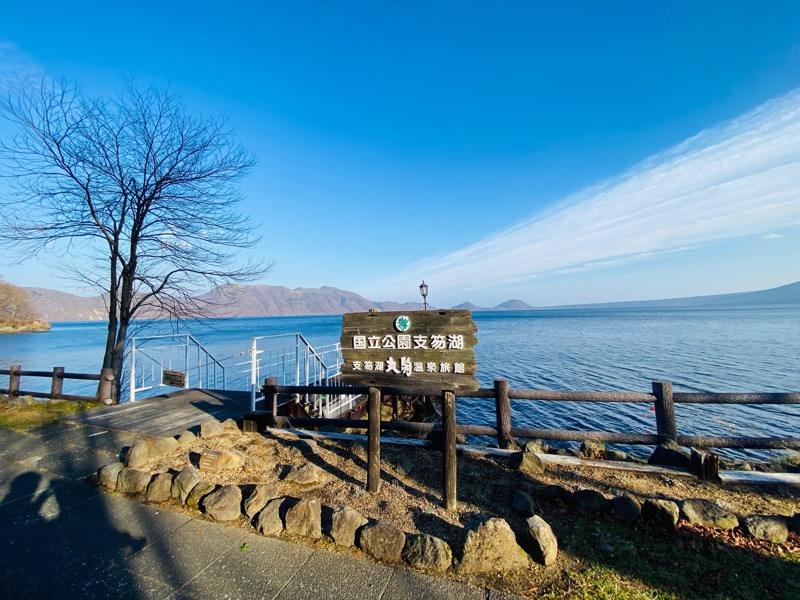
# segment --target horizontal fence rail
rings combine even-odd
[[[461,398],[495,399],[497,422],[493,425],[456,424],[457,434],[497,437],[500,448],[508,448],[515,438],[521,438],[576,442],[586,440],[629,445],[656,445],[672,440],[682,446],[702,448],[755,449],[800,449],[800,438],[794,437],[779,438],[771,437],[678,435],[674,404],[715,404],[800,405],[800,393],[673,393],[670,382],[653,382],[653,393],[629,392],[595,392],[509,389],[507,380],[495,380],[495,388],[482,388],[473,392],[459,393]],[[657,434],[649,434],[512,427],[510,413],[510,400],[557,402],[631,402],[652,404],[655,409]],[[265,408],[270,410],[269,394],[298,394],[367,395],[370,388],[365,386],[272,386],[264,388]],[[275,424],[307,426],[324,424],[352,428],[366,428],[365,422],[348,420],[346,424],[338,424],[343,420],[282,417],[275,414]],[[395,421],[382,421],[381,429],[425,433],[435,430],[438,426],[428,423],[410,423]],[[419,395],[442,397],[442,390],[393,387],[381,387],[381,395]]]
[[[106,402],[111,400],[111,387],[114,380],[113,370],[109,368],[102,369],[100,374],[90,374],[66,372],[64,367],[55,367],[52,371],[24,370],[21,365],[14,365],[7,369],[0,369],[0,375],[7,375],[9,379],[8,388],[0,388],[0,393],[6,394],[13,397],[26,396],[48,399],[59,399],[77,401],[89,401],[100,400]],[[99,381],[96,396],[63,394],[63,380]],[[32,391],[21,389],[21,377],[45,378],[51,380],[50,392]]]

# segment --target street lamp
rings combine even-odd
[[[419,287],[421,295],[422,295],[423,299],[423,304],[424,310],[427,310],[428,304],[426,299],[428,294],[428,285],[423,281]]]

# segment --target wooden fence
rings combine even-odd
[[[113,370],[109,368],[102,369],[100,374],[93,374],[71,373],[65,372],[65,367],[56,367],[51,371],[23,370],[21,365],[14,365],[7,369],[0,369],[0,375],[9,375],[8,388],[4,389],[0,388],[0,393],[15,397],[28,395],[39,398],[84,401],[100,400],[106,403],[110,403],[112,390],[112,384],[114,380]],[[96,396],[71,395],[62,393],[64,379],[99,381]],[[21,390],[21,381],[22,377],[46,378],[51,380],[50,393],[35,391]]]
[[[496,422],[494,426],[457,424],[455,420],[455,394],[445,390],[355,386],[276,386],[276,380],[268,378],[262,388],[265,409],[245,416],[244,431],[260,431],[264,425],[314,427],[329,425],[343,428],[368,429],[368,447],[367,490],[373,493],[378,491],[380,479],[380,433],[382,429],[422,434],[441,430],[444,459],[444,505],[449,511],[455,507],[456,489],[456,434],[496,436],[499,448],[509,448],[515,438],[572,441],[592,440],[607,443],[638,445],[657,445],[671,440],[684,447],[702,448],[767,449],[800,449],[800,438],[692,436],[678,434],[675,412],[675,403],[695,404],[772,405],[800,404],[800,393],[674,393],[670,382],[652,382],[652,393],[624,392],[590,392],[510,389],[508,380],[496,379],[493,388],[483,388],[473,392],[459,393],[460,397],[494,399]],[[655,410],[657,434],[647,434],[512,427],[510,400],[568,402],[624,402],[653,404]],[[368,395],[368,420],[303,418],[278,416],[278,394],[346,394]],[[440,397],[442,401],[442,424],[380,421],[382,396],[408,395]]]

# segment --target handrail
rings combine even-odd
[[[111,393],[112,383],[114,379],[113,370],[105,368],[98,374],[71,373],[65,371],[64,367],[55,367],[51,371],[29,370],[24,370],[21,365],[13,365],[8,369],[0,369],[0,375],[9,375],[8,388],[0,388],[0,393],[7,394],[12,397],[27,396],[48,399],[59,399],[79,401],[92,401],[100,399],[106,403],[112,403]],[[91,381],[99,381],[96,394],[92,396],[69,394],[63,394],[63,383],[64,379]],[[51,380],[50,392],[32,391],[21,389],[21,377],[47,378]]]

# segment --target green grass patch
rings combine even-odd
[[[26,406],[9,406],[4,397],[0,403],[0,428],[9,429],[20,432],[25,432],[57,422],[64,417],[96,408],[100,406],[99,402],[91,401],[78,401],[58,400],[36,401]]]

